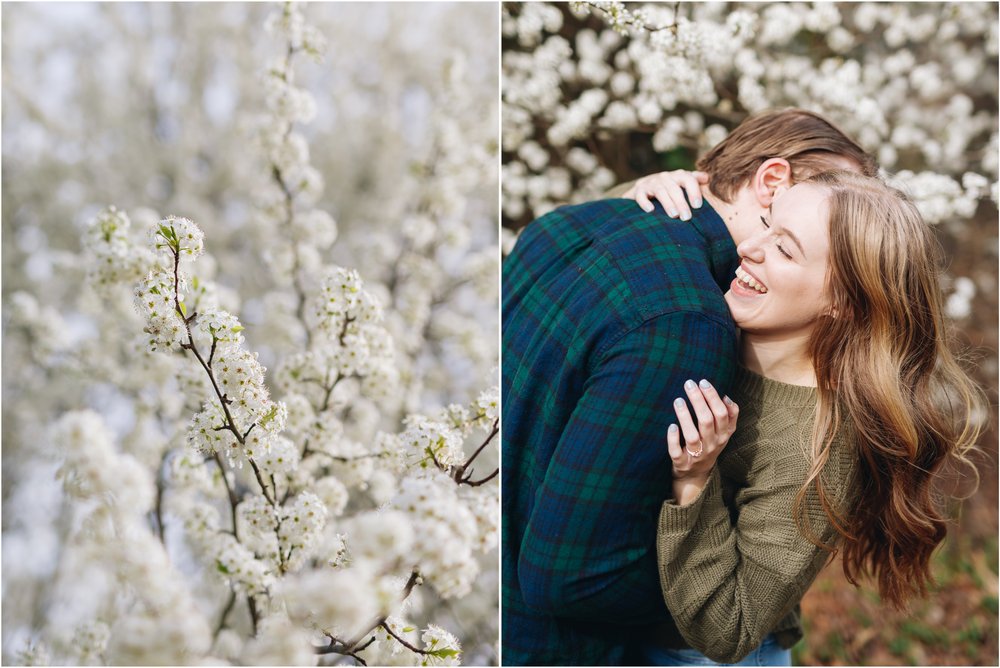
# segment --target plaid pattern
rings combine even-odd
[[[659,583],[655,545],[659,508],[672,489],[665,431],[675,417],[671,406],[685,380],[706,378],[725,393],[733,381],[737,357],[736,332],[720,290],[729,285],[738,260],[732,240],[720,216],[705,203],[690,223],[668,218],[661,208],[647,215],[631,200],[614,199],[561,208],[529,224],[503,265],[502,316],[502,543],[503,661],[505,665],[610,665],[627,661],[626,648],[655,625],[670,621]]]

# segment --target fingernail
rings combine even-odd
[[[670,424],[668,428],[668,432],[671,434],[675,434],[678,430],[678,428],[676,424]]]
[[[728,396],[724,396],[723,399],[723,400],[726,404],[731,405],[733,404],[733,402]]]
[[[654,208],[653,206],[649,205],[645,205],[642,207],[645,212],[649,213],[653,212]]]
[[[677,211],[673,209],[669,209],[667,212],[669,216],[673,218],[677,218],[678,217],[678,213]]]
[[[684,406],[684,400],[681,398],[677,398],[674,402],[674,406],[677,408]]]
[[[681,215],[681,220],[687,221],[691,219],[691,214],[688,212],[686,212]]]
[[[687,380],[684,385],[685,389],[690,390],[696,389],[695,388],[695,384],[693,380]]]
[[[697,199],[692,202],[692,203],[695,208],[700,208],[702,205],[702,201],[701,199]]]
[[[702,379],[699,384],[702,389],[711,389],[711,384],[706,379]]]

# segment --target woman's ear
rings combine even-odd
[[[788,161],[782,158],[769,158],[762,163],[755,174],[753,185],[754,193],[761,207],[766,209],[770,207],[776,197],[793,186],[791,166]]]

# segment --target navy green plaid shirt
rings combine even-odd
[[[736,331],[721,293],[733,278],[738,256],[724,222],[706,202],[688,223],[668,217],[658,205],[654,213],[644,213],[633,200],[613,199],[560,208],[529,224],[503,266],[502,345],[502,656],[504,665],[612,665],[628,661],[627,647],[670,617],[661,595],[655,545],[658,512],[663,501],[671,495],[671,470],[666,447],[666,428],[676,419],[671,405],[687,379],[707,379],[725,393],[733,380],[737,358]]]

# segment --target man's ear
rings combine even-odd
[[[756,171],[753,182],[753,191],[761,207],[766,208],[770,207],[776,196],[793,186],[791,166],[788,161],[782,158],[771,158],[764,161]]]

